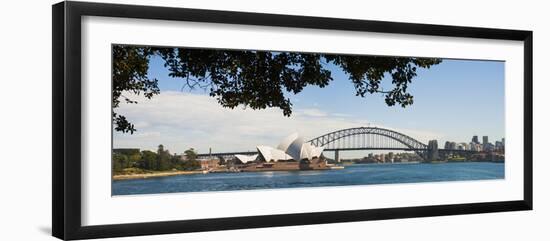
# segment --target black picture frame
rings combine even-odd
[[[80,2],[61,2],[52,6],[53,42],[52,46],[53,80],[52,161],[53,188],[52,201],[52,235],[61,239],[80,239],[159,234],[284,226],[405,218],[481,213],[526,210],[532,210],[532,105],[532,56],[533,52],[532,31],[512,30],[375,21],[237,12],[113,4]],[[497,202],[472,203],[396,208],[392,208],[272,215],[157,222],[141,222],[136,219],[136,223],[92,226],[82,226],[81,221],[81,87],[81,16],[99,16],[110,17],[222,23],[267,26],[292,27],[334,30],[365,31],[369,32],[474,38],[524,41],[524,162],[523,199]]]

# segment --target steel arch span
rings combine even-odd
[[[341,129],[315,138],[308,141],[309,143],[318,147],[325,147],[326,150],[351,150],[355,149],[359,150],[364,149],[394,149],[415,151],[415,152],[423,157],[428,148],[427,145],[407,135],[388,129],[376,127],[357,127],[355,128]]]

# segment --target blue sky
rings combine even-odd
[[[151,58],[149,77],[158,79],[162,95],[154,97],[151,101],[141,99],[139,104],[121,106],[119,112],[134,120],[139,133],[132,135],[115,133],[114,143],[115,147],[138,147],[144,149],[151,149],[162,143],[169,149],[179,153],[188,147],[193,147],[203,152],[212,147],[219,151],[239,151],[253,149],[256,144],[263,144],[275,146],[282,137],[295,131],[301,132],[308,139],[325,133],[333,128],[355,127],[361,125],[381,126],[398,130],[424,141],[434,138],[441,142],[448,141],[469,142],[473,135],[488,135],[491,142],[504,137],[504,62],[496,61],[462,60],[444,59],[442,63],[429,69],[418,69],[418,74],[409,85],[409,91],[414,97],[414,104],[405,108],[398,106],[389,107],[385,104],[383,95],[379,94],[369,95],[364,98],[355,96],[355,88],[345,73],[333,66],[329,66],[334,80],[324,88],[309,86],[297,95],[288,94],[293,104],[294,115],[290,118],[282,117],[282,111],[278,109],[255,111],[239,108],[232,110],[222,108],[216,105],[215,99],[211,97],[203,90],[182,90],[183,80],[170,77],[160,58]],[[224,135],[217,137],[211,132],[219,126]],[[388,90],[391,79],[386,77],[382,83]],[[232,135],[232,141],[222,140],[226,135]],[[236,132],[229,133],[224,129],[225,125]],[[193,112],[193,119],[188,115]]]

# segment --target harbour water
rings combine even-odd
[[[459,163],[406,163],[384,164],[356,164],[347,166],[343,169],[315,171],[285,171],[261,172],[218,173],[183,175],[155,178],[112,181],[112,195],[148,194],[163,193],[189,192],[225,191],[283,188],[312,187],[358,185],[403,183],[476,180],[504,179],[504,163],[476,162],[461,162]]]

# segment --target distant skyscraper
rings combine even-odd
[[[495,141],[495,148],[498,150],[502,150],[504,147],[502,142],[500,141]]]
[[[457,143],[455,142],[450,142],[450,148],[449,149],[453,150],[457,150]]]
[[[479,140],[477,135],[474,135],[472,138],[472,142],[478,144],[479,144]]]
[[[473,151],[481,151],[481,147],[480,146],[482,145],[472,142],[470,144],[470,150]]]
[[[495,145],[491,143],[487,143],[487,144],[483,146],[483,151],[494,151],[495,147]]]
[[[447,141],[446,141],[444,145],[444,149],[451,149],[451,142]]]
[[[472,142],[470,144],[470,150],[473,151],[477,151],[477,145],[479,144]]]
[[[483,145],[487,145],[489,143],[488,138],[488,136],[483,136]]]

